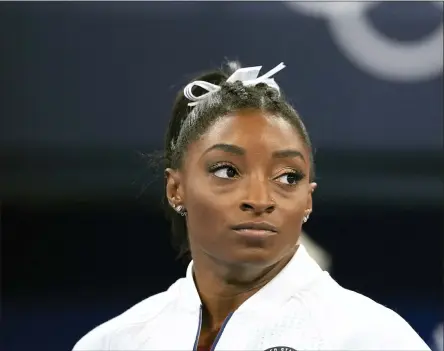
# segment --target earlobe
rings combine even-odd
[[[307,222],[306,221],[313,210],[313,200],[312,196],[314,192],[317,187],[317,184],[313,182],[309,184],[309,192],[306,207],[306,211],[305,215],[307,219],[303,222]]]

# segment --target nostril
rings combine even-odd
[[[265,213],[270,213],[274,211],[275,209],[275,204],[273,203],[260,203],[248,202],[245,202],[241,203],[240,208],[243,211],[250,211],[260,213],[267,212]]]
[[[241,206],[241,210],[246,211],[250,210],[254,210],[254,207],[251,205],[247,203],[242,203]]]

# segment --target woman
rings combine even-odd
[[[77,343],[73,350],[356,350],[430,350],[409,325],[396,313],[357,293],[344,289],[316,264],[299,242],[302,224],[308,220],[313,208],[312,195],[316,188],[311,142],[300,116],[284,98],[272,76],[285,67],[281,64],[265,75],[258,77],[260,67],[235,69],[233,74],[217,71],[203,75],[189,84],[177,98],[166,137],[166,197],[174,238],[179,241],[181,255],[190,252],[192,259],[185,278],[179,279],[168,290],[143,301],[117,317],[94,329]]]

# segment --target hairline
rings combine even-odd
[[[311,146],[302,134],[305,132],[303,126],[302,121],[298,115],[299,120],[299,124],[292,123],[292,118],[288,117],[277,111],[275,112],[265,108],[251,107],[246,107],[244,108],[238,108],[218,116],[214,118],[208,126],[206,126],[205,130],[200,133],[198,133],[186,143],[186,147],[180,153],[180,157],[178,160],[178,166],[174,167],[170,166],[170,168],[177,170],[183,170],[183,162],[187,155],[190,147],[193,143],[197,142],[202,136],[208,133],[209,129],[215,125],[219,121],[227,117],[236,117],[242,115],[241,111],[258,111],[264,113],[265,117],[280,118],[286,121],[296,132],[296,133],[301,140],[309,156],[308,162],[311,169],[313,166],[313,157],[312,155],[313,151]],[[173,153],[175,153],[178,151],[172,149]],[[188,127],[192,129],[192,126]],[[190,112],[191,114],[194,110]]]

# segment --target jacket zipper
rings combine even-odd
[[[233,314],[234,313],[230,313],[226,318],[223,323],[211,347],[210,351],[214,351],[217,344],[222,334],[225,327]],[[201,333],[202,319],[203,308],[202,306],[200,307],[199,322],[198,329],[193,349],[193,351],[197,351],[199,341],[200,333]]]

